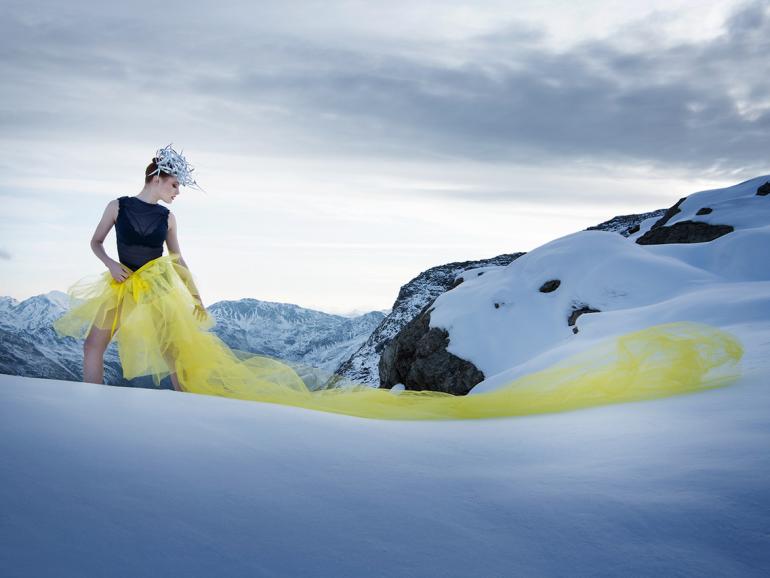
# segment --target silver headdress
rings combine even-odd
[[[181,153],[176,152],[172,147],[173,142],[165,147],[158,150],[153,160],[157,166],[156,170],[148,174],[151,175],[157,174],[160,175],[161,171],[168,174],[174,175],[182,186],[189,186],[204,191],[192,177],[193,168]]]

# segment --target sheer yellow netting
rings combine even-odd
[[[83,339],[92,326],[114,332],[125,378],[151,375],[156,385],[173,371],[184,389],[189,392],[290,405],[369,418],[392,419],[468,419],[511,416],[563,411],[599,405],[663,397],[727,385],[739,376],[738,364],[743,352],[740,342],[726,331],[700,323],[678,322],[654,326],[613,338],[538,372],[521,377],[494,391],[465,396],[426,391],[393,391],[363,385],[311,391],[291,367],[275,359],[231,349],[211,331],[213,318],[197,319],[193,312],[197,292],[190,272],[179,263],[177,254],[168,254],[147,263],[122,283],[114,281],[109,272],[82,280],[69,289],[72,307],[53,324],[59,334]]]

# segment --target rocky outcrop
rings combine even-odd
[[[543,293],[549,293],[554,291],[561,285],[561,281],[557,279],[547,281],[540,287],[539,291]]]
[[[733,227],[729,225],[715,225],[698,221],[681,221],[671,226],[663,227],[656,229],[652,229],[637,239],[636,242],[642,245],[651,245],[677,243],[698,243],[711,241],[733,231]]]
[[[431,310],[428,305],[419,315],[405,326],[395,339],[389,342],[384,348],[379,365],[380,387],[389,388],[398,383],[403,384],[407,390],[429,390],[461,395],[467,394],[473,387],[484,379],[484,375],[473,364],[450,353],[446,349],[449,343],[449,337],[446,330],[439,328],[429,328]]]
[[[686,200],[686,196],[678,200],[674,205],[666,210],[664,214],[657,222],[652,225],[651,230],[657,229],[665,226],[668,221],[681,211],[680,207],[682,203]]]
[[[711,241],[733,231],[733,227],[729,225],[708,223],[691,219],[677,222],[672,225],[667,224],[674,216],[681,212],[680,207],[687,197],[684,197],[666,211],[664,215],[646,232],[637,239],[636,243],[642,245],[653,245],[679,243],[698,243]],[[712,213],[713,209],[709,207],[702,207],[694,215],[704,215]]]
[[[573,305],[573,307],[569,317],[567,321],[568,325],[573,328],[572,330],[574,334],[578,334],[578,329],[576,325],[577,319],[582,315],[586,313],[596,313],[601,311],[584,304],[576,304],[578,305]]]
[[[360,348],[335,371],[335,376],[326,383],[326,388],[362,383],[376,387],[380,385],[380,359],[387,344],[441,294],[459,285],[469,276],[480,276],[490,269],[506,266],[525,253],[504,254],[488,259],[449,263],[428,269],[401,287],[390,314],[378,325]]]
[[[761,196],[766,196],[770,194],[770,181],[769,181],[762,184],[764,185],[759,186],[757,190],[756,195]]]

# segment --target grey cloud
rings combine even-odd
[[[266,146],[291,154],[323,152],[404,158],[451,158],[532,164],[602,159],[605,163],[648,163],[717,173],[743,167],[747,177],[768,167],[766,148],[770,111],[761,105],[770,97],[770,11],[764,2],[750,2],[726,20],[724,34],[709,41],[630,50],[618,39],[586,42],[564,52],[554,52],[541,45],[542,31],[513,23],[445,49],[464,58],[451,65],[419,54],[420,43],[400,46],[342,38],[337,42],[293,35],[290,28],[270,30],[270,21],[254,13],[226,29],[206,20],[198,7],[195,18],[157,25],[124,15],[92,15],[88,29],[75,17],[30,24],[29,18],[8,18],[2,28],[3,76],[16,82],[0,98],[5,110],[19,110],[17,117],[0,116],[5,132],[42,135],[55,131],[129,132],[136,126],[160,121],[162,128],[185,123],[222,150]],[[653,23],[639,22],[638,29],[654,38]]]

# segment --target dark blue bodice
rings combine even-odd
[[[158,204],[148,203],[132,196],[124,196],[119,198],[119,213],[115,224],[119,261],[134,271],[138,269],[149,261],[163,255],[163,246],[167,234],[169,209]]]

